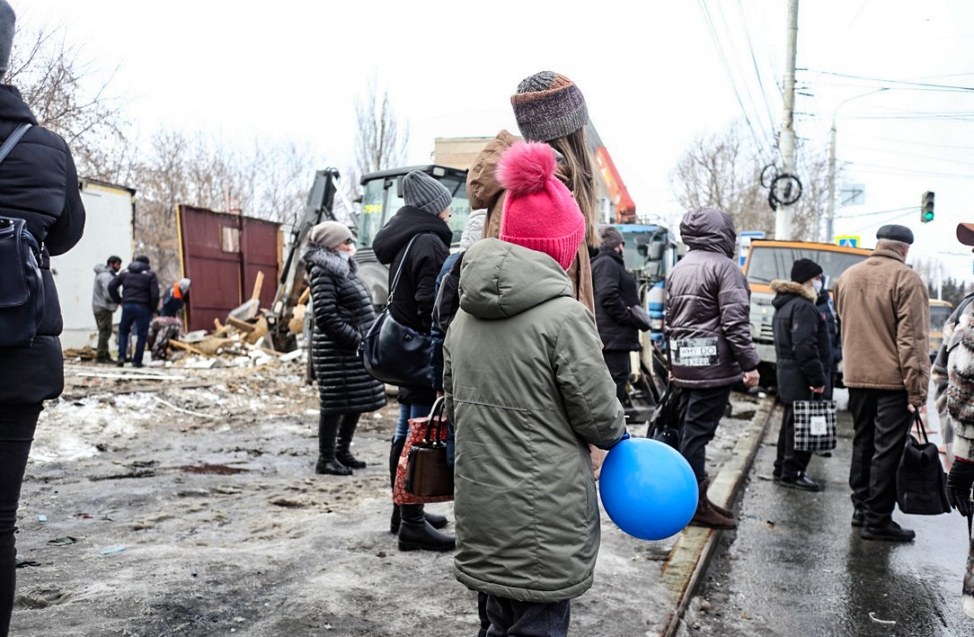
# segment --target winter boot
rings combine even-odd
[[[722,516],[733,520],[734,516],[732,511],[724,507],[718,505],[712,502],[707,494],[711,482],[709,476],[706,476],[700,486],[701,492],[707,500],[707,502],[712,509]]]
[[[390,485],[393,490],[395,486],[396,471],[403,446],[405,445],[406,439],[402,439],[393,441],[390,452]],[[442,529],[448,524],[447,517],[424,511],[424,515],[428,523],[436,529]],[[390,533],[396,534],[399,532],[401,521],[401,513],[400,506],[394,504],[390,524]]]
[[[335,440],[338,427],[341,416],[336,414],[327,415],[321,414],[319,421],[318,439],[319,443],[319,456],[315,469],[315,474],[323,474],[347,476],[352,474],[352,470],[337,460],[335,456]]]
[[[714,509],[707,498],[706,491],[706,479],[698,483],[698,503],[697,508],[689,524],[722,530],[729,530],[737,528],[736,521],[721,514]]]
[[[426,550],[435,551],[450,551],[455,549],[455,537],[440,532],[435,529],[426,521],[423,504],[405,504],[400,507],[401,511],[401,524],[398,535],[398,546],[400,551]]]
[[[365,462],[357,459],[350,453],[351,442],[359,419],[359,414],[344,414],[342,418],[338,433],[335,455],[337,460],[342,464],[351,469],[363,469],[367,466]]]

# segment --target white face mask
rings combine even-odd
[[[820,294],[822,290],[823,284],[822,279],[817,279],[812,282],[812,287],[816,294]]]
[[[338,253],[340,257],[343,261],[348,262],[352,256],[353,256],[351,252],[348,252],[342,251]]]

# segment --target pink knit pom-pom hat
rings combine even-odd
[[[547,143],[527,142],[516,142],[501,156],[497,170],[497,178],[507,192],[503,208],[499,239],[548,254],[565,270],[569,268],[585,235],[585,221],[578,205],[569,189],[555,177],[556,159],[554,151]]]

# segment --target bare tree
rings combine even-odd
[[[363,175],[380,170],[403,166],[406,162],[409,134],[408,125],[401,126],[392,106],[388,90],[379,90],[377,80],[374,75],[368,84],[364,96],[356,102],[357,137],[355,147],[355,165],[348,170],[342,181],[344,191],[349,199],[354,199],[359,195],[358,184]]]
[[[90,65],[82,62],[79,47],[66,45],[59,32],[18,26],[11,55],[11,61],[5,81],[16,86],[41,125],[61,135],[71,148],[81,176],[117,183],[128,173],[131,156],[131,148],[124,132],[125,124],[121,114],[122,100],[111,96],[109,90],[113,76],[98,75]]]
[[[762,159],[768,152],[755,148],[739,123],[735,124],[716,134],[699,137],[693,141],[670,175],[671,189],[684,211],[702,207],[714,207],[728,212],[734,219],[737,230],[761,230],[769,237],[774,235],[775,214],[768,202],[768,190],[761,185],[761,174],[766,165]],[[803,195],[793,208],[793,234],[797,239],[812,240],[816,238],[815,230],[820,211],[824,209],[827,196],[827,162],[821,154],[812,152],[803,144],[798,147],[799,175],[803,185]]]

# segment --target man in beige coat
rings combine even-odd
[[[872,540],[911,541],[916,534],[891,520],[896,498],[896,472],[916,410],[925,408],[930,375],[929,346],[929,299],[926,285],[904,261],[914,240],[912,231],[904,226],[892,224],[881,227],[877,233],[877,246],[868,259],[848,269],[837,280],[833,290],[835,306],[840,319],[844,359],[844,383],[849,389],[849,404],[854,420],[853,454],[850,471],[850,484],[854,509],[852,525],[862,527],[861,537]]]

